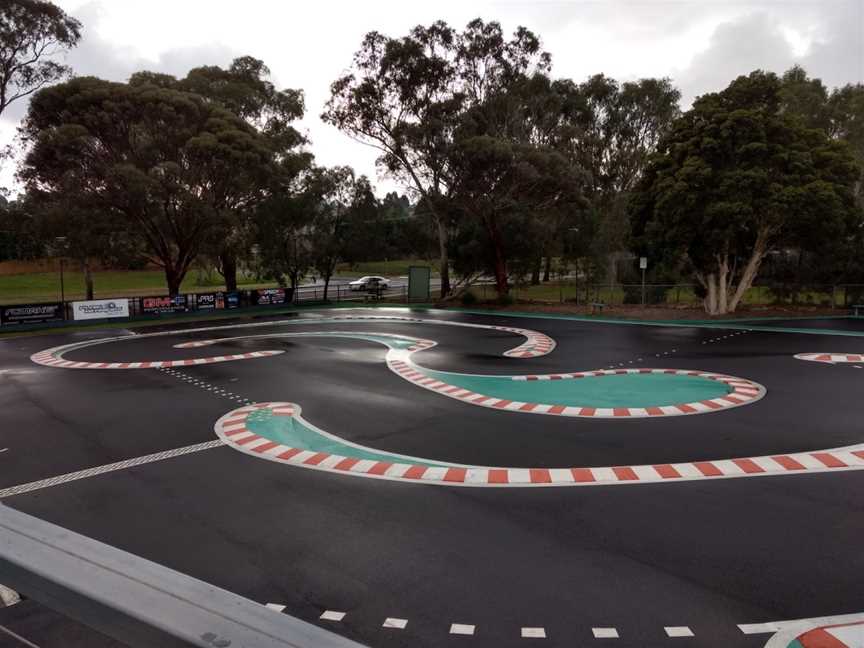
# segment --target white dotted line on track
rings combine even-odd
[[[744,635],[773,634],[796,622],[792,621],[773,622],[737,625],[738,630]],[[596,639],[618,639],[623,637],[617,626],[595,626],[590,628],[592,636]],[[527,639],[544,639],[549,638],[549,632],[545,626],[521,626],[519,630],[519,637]],[[462,622],[452,622],[449,626],[449,635],[474,636],[478,631],[479,625],[470,623]],[[669,638],[689,638],[697,636],[690,626],[684,625],[676,626],[663,626],[663,632]],[[318,616],[319,620],[334,623],[339,623],[343,621],[349,616],[347,612],[337,610],[327,609]],[[404,629],[410,624],[408,619],[393,617],[386,617],[380,627],[391,629]],[[266,607],[280,613],[287,613],[285,604],[266,603]]]
[[[0,499],[71,482],[129,468],[159,461],[222,446],[224,442],[220,439],[214,440],[151,454],[69,473],[19,485],[0,490]]]
[[[162,368],[161,372],[194,386],[198,387],[217,396],[223,397],[240,404],[245,405],[250,405],[252,401],[215,384],[209,383],[197,377],[189,375],[175,369],[167,368]]]

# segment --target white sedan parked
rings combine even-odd
[[[357,280],[348,283],[349,289],[353,291],[360,291],[387,290],[389,287],[389,281],[387,278],[379,276],[364,276]]]

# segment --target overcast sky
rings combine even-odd
[[[475,17],[500,21],[508,33],[521,24],[536,32],[553,58],[553,75],[581,80],[600,71],[619,80],[668,76],[682,91],[686,108],[695,96],[725,87],[733,78],[757,68],[781,72],[798,63],[830,86],[864,82],[864,0],[778,0],[744,1],[674,0],[515,1],[441,0],[433,2],[354,0],[311,0],[288,2],[281,0],[146,0],[53,0],[83,23],[83,39],[67,60],[76,73],[123,81],[134,71],[146,69],[182,76],[193,66],[226,65],[236,56],[251,55],[266,61],[278,86],[304,89],[308,113],[302,122],[319,165],[347,164],[372,178],[381,194],[395,186],[375,171],[375,151],[351,140],[317,118],[329,94],[329,84],[348,67],[364,33],[373,30],[400,37],[416,24],[442,19],[459,28]],[[12,105],[0,119],[0,142],[9,143],[27,106],[21,102]],[[12,186],[13,167],[7,163],[0,172],[0,186]]]

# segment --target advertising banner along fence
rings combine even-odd
[[[64,320],[63,305],[59,302],[53,303],[30,304],[7,306],[0,307],[0,325],[30,324],[60,321]]]
[[[141,298],[141,312],[145,314],[176,313],[188,312],[189,308],[187,295],[177,295],[173,297],[163,296],[145,297]]]
[[[73,319],[80,320],[129,317],[129,299],[108,299],[106,300],[78,301],[72,303]]]

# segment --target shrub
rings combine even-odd
[[[472,306],[477,304],[478,300],[477,296],[471,291],[465,291],[461,296],[461,302],[463,306]]]

